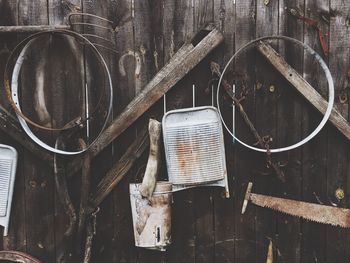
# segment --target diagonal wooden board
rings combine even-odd
[[[328,103],[307,81],[280,56],[273,47],[261,41],[257,47],[258,51],[266,58],[287,81],[295,87],[297,91],[315,107],[320,113],[325,114],[328,104]],[[350,139],[350,124],[335,107],[333,107],[329,120],[349,141]]]

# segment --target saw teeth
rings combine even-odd
[[[268,204],[264,204],[263,206],[258,205],[258,206],[266,208],[268,208],[274,211],[282,214],[299,218],[309,222],[311,222],[323,224],[328,224],[337,227],[341,227],[346,229],[350,228],[350,226],[348,226],[341,224],[335,224],[331,222],[327,223],[326,223],[321,220],[314,219],[308,218],[303,217],[291,214],[284,211],[279,210],[274,207],[270,207]]]

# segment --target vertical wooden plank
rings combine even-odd
[[[23,169],[25,173],[25,192],[26,226],[27,238],[26,242],[27,246],[27,252],[39,258],[44,261],[53,262],[55,257],[54,244],[55,246],[54,235],[54,189],[52,172],[41,165],[43,164],[30,155],[26,155],[24,159]],[[47,1],[41,1],[20,1],[18,13],[19,17],[19,25],[27,25],[48,24]],[[26,88],[22,96],[26,99],[23,102],[23,108],[31,108],[32,101],[29,94],[35,94],[35,70],[33,67],[29,68],[26,64],[23,69],[22,86]],[[41,134],[49,140],[50,134],[46,133]],[[36,116],[36,112],[29,112],[32,117]],[[38,67],[38,60],[31,62]],[[39,69],[36,70],[43,70],[43,68]]]
[[[112,194],[100,205],[100,211],[97,215],[97,231],[93,243],[92,261],[110,261],[114,255],[115,238],[114,233],[115,228],[114,221],[114,200]],[[92,172],[93,185],[96,185],[109,169],[112,166],[115,154],[115,145],[114,143],[109,146],[93,161]],[[104,1],[84,1],[82,3],[82,8],[83,12],[96,15],[110,20],[115,22],[117,18],[115,15],[117,7],[115,1],[104,0]],[[113,106],[111,118],[112,119],[117,111],[115,101],[119,100],[116,85],[117,82],[116,77],[117,72],[116,65],[117,61],[114,53],[100,47],[98,47],[108,66],[112,80],[114,97],[113,100]],[[91,86],[96,82],[101,84],[102,76],[102,71],[92,58],[90,50],[85,49],[85,72],[87,83]],[[113,33],[107,30],[102,30],[98,28],[101,24],[101,20],[91,18],[84,16],[83,18],[85,22],[96,24],[97,27],[84,27],[82,32],[96,35],[108,39],[114,40]],[[105,45],[104,41],[99,42],[97,38],[89,38],[92,42]],[[93,130],[101,128],[97,126],[92,128]],[[104,85],[108,86],[104,80]],[[92,102],[94,98],[91,95]]]
[[[213,199],[212,188],[204,187],[202,188],[194,189],[194,212],[196,220],[195,259],[199,262],[213,262],[215,257],[214,214]],[[209,105],[211,99],[209,95],[206,99],[204,92],[210,79],[210,62],[208,58],[205,58],[191,73],[192,78],[196,87],[195,97],[196,102],[196,106]],[[193,0],[194,16],[194,32],[198,32],[202,28],[210,23],[213,23],[214,16],[213,9],[214,0]]]
[[[302,183],[303,187],[302,192],[303,200],[313,202],[322,202],[327,204],[327,198],[326,194],[327,184],[327,176],[326,172],[327,164],[327,129],[323,129],[318,136],[302,148],[302,161],[303,179]],[[301,262],[308,262],[318,260],[326,260],[326,226],[309,222],[303,221],[302,224],[303,235],[302,240],[302,253]],[[309,55],[304,55],[304,76],[310,83],[314,87],[326,87],[324,78],[320,78],[322,75]],[[320,115],[312,110],[311,106],[304,104],[303,109],[302,136],[304,137],[320,122]],[[328,10],[329,2],[328,0],[319,1],[307,0],[304,8],[305,16],[317,19],[317,11],[323,9]],[[320,54],[322,54],[317,32],[312,28],[305,26],[304,37],[304,42],[313,48]],[[326,24],[321,23],[323,32],[328,32],[329,28]]]
[[[244,215],[238,214],[235,217],[235,235],[234,244],[235,262],[255,262],[255,208],[251,205]],[[234,146],[234,161],[235,165],[234,174],[234,189],[235,196],[234,203],[235,211],[240,211],[242,205],[247,183],[252,180],[253,175],[252,171],[255,166],[255,159],[257,155],[251,151],[243,147],[236,142]],[[235,10],[236,16],[236,20],[235,25],[236,29],[235,40],[235,48],[236,50],[255,38],[256,0],[249,1],[241,0],[236,0]],[[251,137],[249,131],[244,122],[239,116],[236,110],[236,135],[247,143]],[[244,55],[238,59],[234,65],[234,70],[240,73],[252,73],[253,67],[247,63],[249,56]],[[244,108],[248,115],[254,120],[254,97],[250,94],[244,102]]]
[[[151,80],[155,73],[155,68],[156,64],[154,59],[155,41],[155,32],[156,28],[152,21],[157,15],[157,13],[150,1],[137,1],[133,0],[132,2],[134,10],[133,11],[133,30],[134,47],[133,51],[139,53],[141,59],[140,63],[141,67],[139,74],[135,75],[135,95],[137,95],[147,83]],[[163,262],[164,253],[158,251],[146,249],[138,249],[138,262]],[[136,125],[136,137],[137,135],[137,131],[140,127],[148,125],[148,113],[142,118],[140,119]],[[139,165],[135,168],[143,170],[146,164],[146,160],[139,162]]]
[[[330,17],[329,44],[330,50],[329,65],[334,81],[336,92],[335,104],[341,111],[344,117],[348,119],[348,100],[349,74],[350,66],[349,62],[350,56],[350,35],[349,20],[350,4],[348,1],[330,0],[330,10],[334,10],[336,13],[335,17]],[[350,182],[349,177],[350,173],[349,160],[349,144],[343,136],[337,130],[332,127],[329,131],[328,136],[328,150],[327,173],[327,196],[331,202],[335,203],[339,206],[348,208],[350,204],[349,196]],[[348,255],[350,230],[346,229],[342,229],[328,226],[327,229],[327,260],[333,262],[342,262]],[[341,200],[336,199],[336,190],[343,190],[345,193],[345,198]],[[346,96],[346,101],[340,100],[341,95]]]
[[[195,0],[193,1],[194,13],[194,28],[197,32],[198,29],[202,28],[209,23],[213,23],[214,21],[214,15],[213,11],[214,7],[214,1],[212,0]]]
[[[51,91],[52,104],[50,108],[53,121],[56,125],[61,127],[65,125],[67,121],[72,119],[79,115],[82,103],[82,90],[85,86],[85,79],[83,49],[75,40],[71,41],[64,37],[56,37],[50,47],[50,54],[45,57],[49,60],[47,68],[49,78],[49,82],[52,86]],[[64,238],[64,234],[67,229],[67,215],[59,200],[57,189],[55,186],[54,194],[55,198],[54,202],[55,212],[55,262],[61,262],[69,260],[71,254],[76,252],[75,241],[68,245],[66,244],[67,240]],[[61,25],[67,23],[67,15],[71,10],[65,5],[63,1],[55,0],[48,0],[49,25]],[[74,191],[73,188],[80,188],[80,179],[74,178],[76,180],[67,182],[70,192],[72,201],[77,204],[77,197],[80,191]],[[71,4],[80,7],[80,1],[70,1]],[[68,72],[75,72],[75,74],[65,74]],[[66,161],[69,162],[71,158],[67,158]],[[82,251],[81,247],[77,251]],[[78,257],[74,257],[76,261]]]
[[[178,192],[173,195],[174,201],[173,205],[172,228],[172,237],[173,243],[169,249],[166,259],[167,262],[195,262],[195,239],[196,241],[195,228],[194,199],[194,194],[192,190],[187,190]],[[163,29],[164,45],[164,61],[168,61],[175,52],[182,46],[185,41],[190,39],[194,32],[194,20],[193,5],[191,1],[182,0],[178,1],[170,0],[165,0],[164,3]],[[172,89],[167,93],[166,97],[167,111],[175,109],[190,107],[192,106],[192,79],[187,76],[182,80]]]
[[[302,115],[302,106],[304,102],[300,96],[295,91],[281,76],[277,82],[278,92],[280,97],[277,102],[277,135],[276,142],[278,146],[285,146],[290,145],[302,139],[301,133]],[[299,218],[278,214],[277,229],[278,238],[274,244],[278,249],[282,256],[284,262],[300,262],[301,238],[301,223]],[[274,194],[288,198],[299,200],[302,198],[301,193],[301,184],[302,180],[301,167],[301,149],[297,149],[292,151],[278,155],[278,161],[282,164],[287,164],[286,168],[282,168],[285,174],[286,179],[286,183],[281,187],[274,188]],[[289,36],[303,41],[303,24],[299,22],[294,18],[290,16],[287,8],[303,6],[304,0],[286,0],[279,2],[279,34]],[[284,42],[279,45],[279,52],[285,57],[289,64],[301,74],[303,71],[303,49]]]
[[[226,132],[224,132],[225,140],[226,162],[228,177],[229,181],[230,195],[230,199],[223,198],[218,189],[213,192],[214,212],[215,250],[215,257],[214,262],[234,262],[234,248],[235,226],[233,223],[238,213],[234,206],[234,201],[235,195],[233,191],[235,182],[233,179],[236,176],[234,172],[234,150],[231,136]],[[233,1],[225,0],[214,0],[214,24],[224,33],[224,45],[215,53],[215,58],[222,68],[224,67],[234,52],[235,17],[235,6]],[[225,116],[232,116],[232,111],[230,108]],[[216,102],[216,88],[214,85],[214,99]]]
[[[118,1],[115,17],[116,21],[120,22],[118,33],[116,37],[116,47],[118,54],[116,62],[119,62],[119,67],[117,64],[117,84],[115,88],[117,98],[115,116],[122,111],[135,95],[135,73],[140,62],[140,54],[134,51],[133,12],[133,2],[129,0]],[[130,204],[129,197],[129,184],[134,176],[135,171],[133,168],[128,175],[119,185],[115,190],[113,194],[113,222],[114,226],[113,241],[113,261],[118,262],[137,262],[137,250],[134,244],[134,239]],[[130,142],[134,139],[135,133],[135,129],[129,130],[117,140],[117,156],[125,150]]]
[[[11,0],[7,1],[0,1],[0,25],[18,25],[18,15],[17,0]],[[12,34],[5,34],[1,36],[0,47],[0,69],[2,73],[4,70],[7,58],[9,55],[13,45],[14,45],[17,38],[17,36]],[[10,109],[11,107],[7,101],[6,94],[3,92],[1,92],[0,97],[1,105],[7,109]],[[1,82],[3,82],[3,73],[0,77]]]
[[[265,61],[258,57],[255,61],[256,65],[256,86],[261,85],[261,89],[255,89],[255,120],[256,128],[262,136],[270,136],[274,139],[270,144],[271,149],[277,146],[276,140],[277,138],[277,102],[278,98],[277,93],[280,88],[277,85],[277,80],[279,77],[272,73],[274,68],[270,65],[266,65]],[[257,208],[256,219],[256,262],[260,262],[261,258],[266,258],[268,243],[268,238],[272,238],[274,244],[276,235],[277,217],[273,211],[262,208]],[[270,1],[267,6],[263,1],[257,1],[256,26],[256,37],[258,37],[278,34],[279,25],[278,20],[279,5],[278,1]],[[281,187],[274,173],[267,176],[257,176],[255,179],[255,191],[271,195],[275,194],[274,190]],[[260,169],[266,165],[266,154],[262,154],[255,161],[260,162]],[[274,154],[271,158],[277,158]],[[275,89],[271,89],[272,85]]]
[[[26,251],[25,204],[25,174],[23,170],[23,164],[24,154],[29,154],[22,150],[20,146],[13,144],[12,140],[9,140],[5,134],[1,133],[0,137],[2,143],[8,144],[15,147],[18,152],[18,162],[12,206],[9,229],[9,235],[2,240],[2,248],[6,250],[15,250]],[[1,1],[0,6],[0,25],[18,25],[18,14],[17,1]],[[0,71],[3,72],[7,58],[18,36],[5,35],[1,37],[0,46]],[[2,106],[9,108],[5,94],[2,92],[0,99]],[[3,81],[3,76],[1,73],[0,80],[2,84]]]

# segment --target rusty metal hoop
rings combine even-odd
[[[108,67],[102,55],[92,43],[86,38],[80,34],[75,32],[64,30],[52,30],[48,31],[40,32],[30,36],[21,42],[14,50],[13,54],[15,54],[17,50],[24,45],[24,46],[18,58],[13,71],[12,82],[10,87],[9,82],[7,77],[8,67],[8,63],[12,58],[10,57],[6,66],[4,82],[5,82],[5,88],[11,104],[14,108],[16,112],[17,116],[22,127],[29,137],[39,145],[49,151],[60,154],[69,155],[73,155],[82,153],[89,149],[100,136],[107,125],[112,108],[113,96],[113,89],[111,77]],[[28,122],[36,127],[42,128],[46,130],[65,130],[80,125],[81,123],[71,121],[72,125],[67,125],[60,129],[51,129],[37,124],[25,116],[23,114],[20,107],[17,94],[18,86],[18,80],[19,72],[23,62],[23,57],[25,53],[26,49],[30,45],[31,41],[40,36],[45,34],[57,34],[68,35],[76,37],[84,41],[90,45],[93,51],[98,58],[105,72],[108,79],[109,91],[109,99],[108,108],[105,120],[99,133],[95,139],[87,148],[77,151],[66,151],[54,148],[45,143],[36,136],[34,134],[29,127],[27,123]]]
[[[285,36],[278,35],[276,36],[270,36],[258,38],[249,42],[240,48],[230,59],[227,63],[221,75],[218,83],[217,92],[217,106],[220,117],[223,124],[225,128],[231,136],[241,144],[246,147],[250,149],[258,152],[269,153],[275,153],[282,152],[290,150],[295,149],[303,145],[309,141],[317,135],[325,125],[329,118],[333,107],[334,101],[334,83],[329,69],[325,62],[319,54],[306,44],[294,38],[289,37]],[[269,149],[263,149],[252,146],[242,141],[233,134],[228,127],[223,118],[220,107],[219,98],[220,89],[222,80],[225,73],[232,61],[244,50],[262,41],[277,40],[283,40],[302,46],[304,50],[308,51],[312,56],[316,58],[324,72],[328,83],[328,89],[329,93],[328,98],[328,104],[327,109],[321,121],[314,131],[302,140],[296,143],[289,146],[279,148]]]

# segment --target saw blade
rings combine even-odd
[[[350,209],[329,206],[287,199],[274,197],[263,195],[251,193],[249,197],[249,200],[256,205],[268,208],[290,215],[299,217],[305,219],[320,223],[326,224],[330,224],[334,226],[338,226],[346,228],[350,228]]]

